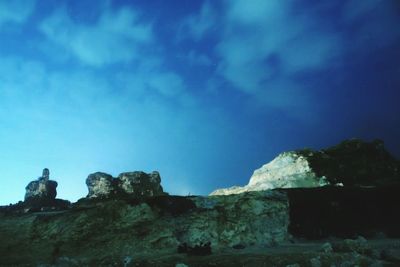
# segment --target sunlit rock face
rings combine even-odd
[[[375,186],[400,182],[400,167],[399,162],[386,151],[382,141],[378,140],[369,143],[356,139],[351,139],[343,142],[336,146],[324,150],[316,151],[306,149],[282,153],[271,162],[254,171],[248,185],[241,187],[236,186],[224,189],[219,189],[211,193],[211,195],[219,195],[236,194],[249,191],[256,191],[280,188],[310,188],[328,185],[347,186]]]
[[[327,185],[329,183],[324,176],[318,177],[311,168],[307,158],[295,152],[289,152],[281,154],[271,162],[254,171],[252,176],[248,185],[249,188],[264,190],[268,189],[281,188],[310,187],[317,187]]]
[[[281,154],[269,163],[254,171],[254,172],[250,179],[249,184],[243,187],[239,187],[237,186],[225,189],[219,189],[211,193],[211,195],[221,195],[236,194],[251,191],[256,191],[280,188],[316,187],[318,187],[330,184],[324,176],[318,177],[312,169],[306,157],[296,152],[286,152]]]
[[[56,181],[49,180],[49,171],[47,168],[43,170],[43,173],[41,177],[34,181],[32,181],[26,186],[25,201],[33,199],[41,199],[52,200],[56,198],[57,193],[56,189],[58,185]]]
[[[140,197],[156,196],[165,194],[161,185],[161,178],[159,173],[155,171],[149,174],[141,171],[136,171],[132,172],[121,173],[117,178],[115,178],[108,174],[100,172],[90,174],[86,180],[89,193],[88,198],[107,197],[118,194],[122,194]]]

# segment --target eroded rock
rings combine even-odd
[[[377,140],[370,142],[366,142],[356,139],[351,139],[343,142],[336,146],[326,149],[318,151],[307,149],[285,152],[277,156],[274,160],[258,169],[253,174],[248,184],[243,187],[236,186],[224,189],[219,189],[211,193],[211,195],[221,195],[236,194],[251,191],[258,191],[279,188],[308,188],[319,187],[327,185],[346,186],[377,186],[395,183],[400,183],[400,163],[384,149],[383,141]]]
[[[160,174],[155,171],[149,174],[139,171],[129,172],[121,173],[118,177],[119,182],[119,186],[123,192],[139,196],[152,196],[163,195],[163,189],[161,186],[161,181]]]
[[[160,174],[156,171],[151,173],[147,173],[140,171],[136,171],[132,172],[126,172],[119,174],[117,178],[115,178],[108,174],[101,172],[90,174],[86,180],[89,192],[88,198],[107,197],[114,195],[128,195],[136,197],[145,197],[165,195],[165,194],[161,185],[161,179]]]
[[[110,175],[102,172],[95,172],[97,173],[90,174],[86,180],[86,184],[88,187],[89,192],[88,197],[92,198],[97,197],[104,197],[108,196],[113,192],[115,191],[115,186],[113,182],[114,178]]]
[[[49,179],[49,169],[45,168],[41,177],[34,181],[32,181],[26,186],[25,201],[27,201],[34,198],[39,199],[50,200],[54,200],[56,197],[57,193],[56,189],[58,185],[56,181],[50,180]]]

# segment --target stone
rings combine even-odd
[[[320,258],[321,257],[317,257],[310,259],[310,266],[313,267],[321,267],[322,265]]]
[[[305,149],[287,152],[282,153],[269,163],[254,171],[248,184],[242,187],[238,186],[222,189],[217,189],[209,195],[222,195],[237,194],[250,191],[257,191],[281,188],[309,188],[320,187],[329,185],[336,186],[376,186],[400,183],[400,163],[388,152],[384,148],[383,142],[379,140],[370,142],[366,142],[356,139],[352,139],[344,141],[336,146],[317,151]]]
[[[333,248],[331,244],[328,242],[324,243],[321,247],[321,251],[325,253],[331,253],[333,252]]]
[[[336,244],[334,248],[335,252],[351,252],[359,254],[370,254],[371,250],[371,248],[368,243],[368,242],[364,237],[360,236],[356,239],[346,239],[342,242],[338,244]]]
[[[141,171],[136,171],[134,172],[129,172],[121,173],[118,177],[119,186],[122,190],[124,192],[128,194],[132,194],[136,196],[153,196],[164,195],[162,186],[160,185],[161,181],[160,174],[155,171],[149,174]]]
[[[236,194],[249,191],[258,191],[279,188],[315,187],[318,187],[330,184],[329,183],[324,176],[319,177],[313,172],[307,159],[299,153],[293,152],[286,152],[281,154],[269,163],[254,171],[253,175],[250,179],[249,184],[243,187],[232,187],[227,189],[217,190],[211,193],[210,195],[217,195]]]
[[[204,256],[212,254],[211,242],[208,242],[204,243],[200,242],[200,243],[193,246],[191,246],[186,243],[180,244],[177,249],[177,252],[180,253],[186,253],[187,255]]]
[[[106,197],[110,195],[111,193],[115,192],[115,187],[113,181],[113,177],[110,175],[106,173],[100,172],[95,172],[97,173],[90,174],[86,180],[86,185],[88,186],[88,190],[89,192],[87,197],[91,198],[102,197]]]
[[[125,196],[127,195],[135,197],[148,197],[165,195],[165,194],[161,185],[161,179],[160,175],[156,170],[151,173],[147,173],[140,171],[135,171],[133,172],[126,172],[119,174],[117,178],[112,177],[111,175],[101,172],[97,172],[89,175],[86,181],[88,188],[88,198],[107,197],[120,195]]]
[[[43,171],[43,175],[36,180],[31,182],[26,186],[25,201],[27,201],[31,199],[37,199],[54,200],[56,197],[57,193],[56,189],[58,185],[56,181],[49,180],[49,171],[46,167]]]
[[[42,175],[41,179],[46,180],[46,181],[49,180],[50,172],[48,168],[44,168],[42,172]]]
[[[389,248],[382,250],[382,251],[380,255],[381,259],[388,261],[395,262],[399,262],[400,264],[400,250],[398,249]]]

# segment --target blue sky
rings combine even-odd
[[[113,175],[132,170],[160,171],[164,190],[174,194],[207,194],[217,188],[245,184],[254,170],[283,151],[305,147],[320,148],[332,145],[345,138],[384,139],[389,150],[399,158],[400,154],[400,104],[400,5],[396,0],[302,1],[227,0],[186,1],[174,0],[102,1],[0,0],[0,150],[1,186],[0,205],[23,200],[25,184],[40,175],[43,168],[49,168],[53,179],[59,181],[58,197],[73,201],[87,194],[85,179],[90,172],[103,171]]]

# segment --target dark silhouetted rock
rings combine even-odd
[[[308,159],[311,167],[317,176],[325,176],[330,184],[335,184],[340,183],[346,186],[377,186],[398,183],[400,183],[400,164],[389,152],[385,150],[383,141],[379,140],[375,140],[371,142],[367,142],[357,139],[353,139],[344,141],[337,145],[320,151],[302,150],[298,152],[302,154]]]
[[[44,199],[53,200],[56,198],[57,193],[56,189],[58,185],[56,181],[49,180],[49,171],[47,168],[43,170],[43,175],[40,177],[35,181],[30,182],[25,189],[26,189],[25,200],[26,201],[32,198]]]

